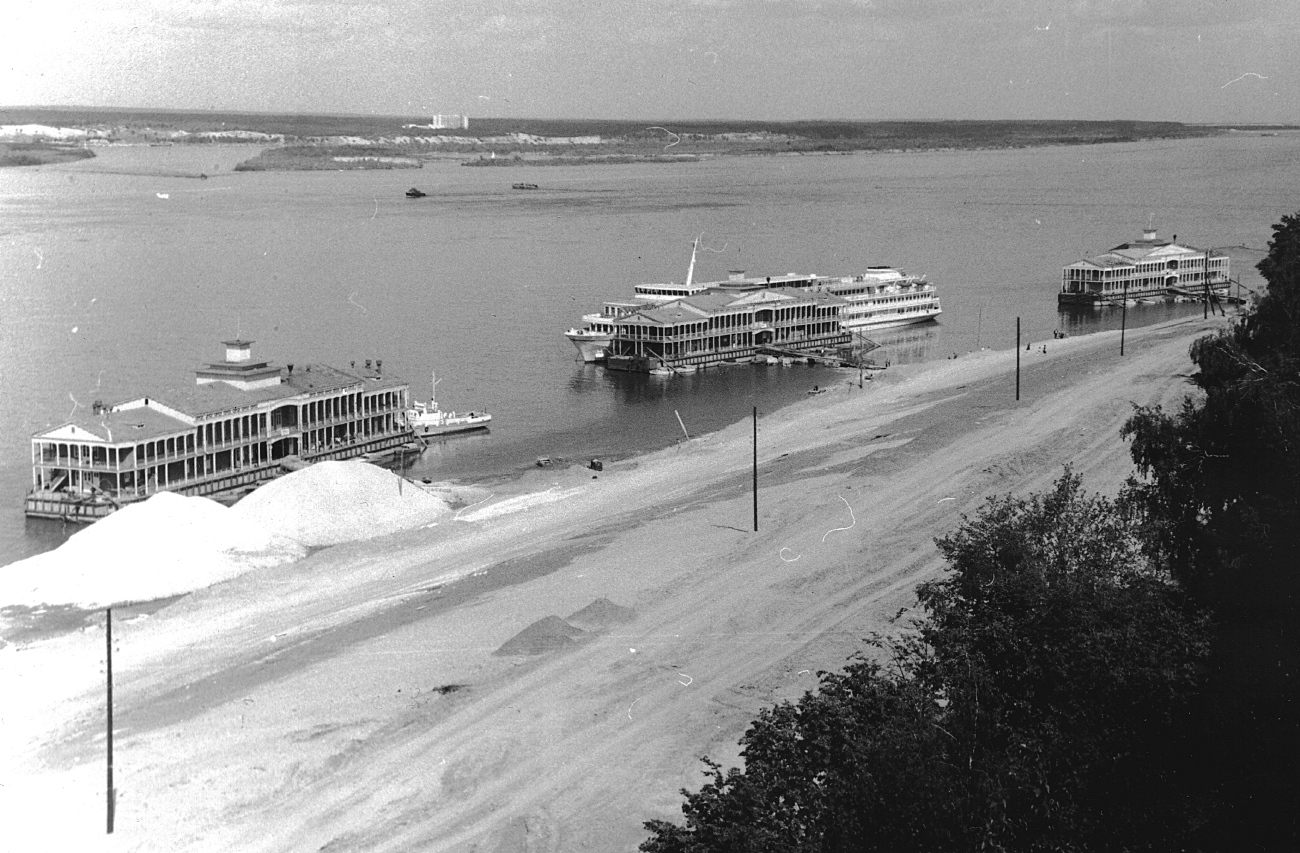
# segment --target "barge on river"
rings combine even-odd
[[[1226,254],[1176,243],[1176,234],[1173,240],[1158,240],[1156,229],[1144,229],[1142,239],[1118,245],[1105,253],[1081,260],[1063,267],[1061,289],[1058,295],[1058,304],[1096,306],[1107,304],[1118,305],[1127,300],[1157,300],[1227,298],[1231,284],[1229,258]]]
[[[414,438],[404,413],[409,407],[407,382],[382,373],[382,360],[345,370],[319,364],[281,367],[251,359],[251,340],[225,341],[226,360],[197,369],[195,384],[109,405],[96,402],[89,412],[32,437],[32,488],[25,501],[26,515],[90,523],[124,506],[162,491],[219,498],[236,496],[308,462],[362,457],[399,448]]]

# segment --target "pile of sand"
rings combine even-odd
[[[432,523],[450,511],[446,502],[389,471],[363,462],[351,461],[324,461],[292,473],[264,485],[235,505],[232,511],[239,517],[313,547],[367,539]]]
[[[498,656],[533,656],[555,651],[573,645],[576,637],[583,635],[585,631],[552,614],[533,623],[505,643],[493,653]]]
[[[605,597],[601,597],[592,601],[589,605],[569,616],[566,621],[571,624],[587,630],[601,630],[632,621],[636,617],[633,609],[621,606]]]
[[[11,564],[0,576],[0,605],[70,605],[93,608],[129,601],[148,601],[197,590],[253,570],[299,559],[307,552],[303,546],[233,513],[231,509],[207,498],[161,492],[142,502],[131,504],[73,535],[60,548]]]

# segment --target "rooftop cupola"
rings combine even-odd
[[[253,342],[244,340],[237,339],[223,342],[226,349],[226,354],[225,359],[227,363],[239,363],[246,362],[251,360],[251,346]]]
[[[266,362],[254,362],[251,353],[252,341],[236,339],[222,342],[225,347],[225,358],[223,362],[211,363],[196,371],[196,383],[202,385],[218,382],[222,382],[242,390],[250,390],[281,384],[281,369]]]
[[[1154,242],[1157,238],[1157,230],[1151,226],[1143,229],[1142,237],[1143,241]]]

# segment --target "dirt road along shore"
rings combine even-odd
[[[95,663],[104,639],[93,630],[8,651],[8,670],[25,690],[23,741],[11,744],[16,764],[0,781],[18,794],[17,838],[78,843],[130,851],[500,851],[635,850],[646,818],[680,819],[681,787],[699,787],[702,755],[737,764],[736,740],[760,708],[815,688],[817,670],[838,669],[869,632],[899,630],[890,617],[913,604],[913,586],[944,571],[934,541],[991,495],[1043,490],[1071,464],[1090,490],[1113,493],[1133,468],[1118,431],[1136,403],[1173,405],[1190,392],[1188,345],[1217,324],[1194,319],[1129,332],[1122,359],[1115,333],[1037,343],[1022,355],[1021,401],[1014,400],[1014,352],[982,352],[940,363],[892,369],[862,390],[852,381],[759,421],[759,533],[752,530],[749,422],[648,456],[592,470],[540,471],[517,486],[430,528],[323,550],[300,562],[195,593],[149,616],[115,625],[117,832],[103,837],[103,696]]]

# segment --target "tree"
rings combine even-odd
[[[1083,494],[1079,478],[1067,470],[1051,492],[1025,499],[995,498],[956,531],[936,542],[950,565],[948,577],[919,587],[923,615],[901,639],[874,641],[886,662],[857,658],[841,673],[821,673],[821,690],[763,712],[741,740],[746,769],[725,771],[705,759],[712,780],[697,794],[685,793],[685,827],[652,820],[646,853],[696,853],[700,851],[1161,849],[1195,830],[1204,797],[1191,770],[1194,701],[1206,651],[1205,622],[1166,573],[1151,566],[1138,543],[1136,527],[1109,500]]]
[[[1175,415],[1156,408],[1138,408],[1125,427],[1140,478],[1131,478],[1121,499],[1142,518],[1149,557],[1177,575],[1200,604],[1216,615],[1213,693],[1217,721],[1209,739],[1219,745],[1218,769],[1235,795],[1215,819],[1219,842],[1266,849],[1282,835],[1295,844],[1294,803],[1300,800],[1300,729],[1295,725],[1300,708],[1297,604],[1300,590],[1300,215],[1287,215],[1275,227],[1268,254],[1258,266],[1268,284],[1265,294],[1241,321],[1193,343],[1190,354],[1198,370],[1192,379],[1204,394],[1200,400],[1187,399]]]

